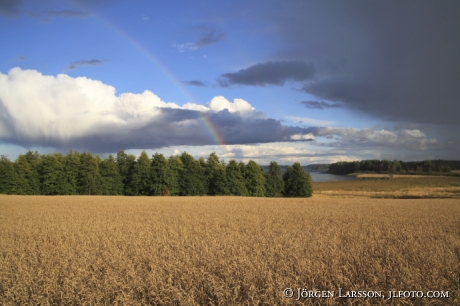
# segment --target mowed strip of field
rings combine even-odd
[[[299,304],[324,305],[346,304],[361,305],[377,304],[388,305],[460,305],[460,202],[454,199],[422,200],[313,198],[303,199],[280,199],[233,197],[126,197],[92,196],[6,196],[0,195],[0,305],[234,305],[288,305]],[[381,298],[302,298],[296,302],[298,288],[331,291],[337,296],[339,287],[343,292],[350,290],[380,291],[387,296],[389,290],[449,291],[449,299],[395,299],[388,301]],[[283,298],[283,288],[294,288],[294,298]]]
[[[379,198],[416,199],[431,198],[435,199],[448,198],[460,199],[460,177],[438,176],[430,176],[416,177],[409,176],[405,177],[395,177],[383,180],[356,180],[325,182],[313,182],[314,197],[367,198]]]

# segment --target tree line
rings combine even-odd
[[[430,173],[434,172],[441,173],[449,173],[453,169],[460,169],[460,161],[438,160],[434,160],[416,161],[406,162],[395,160],[361,160],[363,161],[343,162],[338,162],[330,164],[328,173],[345,175],[356,172],[365,172],[388,173]]]
[[[65,155],[58,153],[41,155],[36,152],[30,151],[20,156],[13,162],[3,155],[0,158],[0,193],[5,194],[34,195],[89,195],[172,196],[232,195],[237,196],[274,197],[308,197],[313,194],[311,175],[304,171],[299,162],[295,163],[282,174],[280,166],[275,162],[271,162],[268,171],[264,172],[263,167],[251,160],[247,164],[233,160],[226,163],[213,153],[206,159],[202,158],[196,159],[185,151],[182,155],[166,157],[156,152],[150,159],[144,150],[137,159],[134,155],[120,151],[114,156],[110,155],[104,159],[87,152],[81,153],[72,150]]]

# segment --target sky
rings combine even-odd
[[[216,152],[223,160],[254,161],[265,165],[274,160],[283,165],[298,161],[303,165],[367,159],[396,159],[406,161],[432,159],[460,159],[460,21],[460,1],[328,1],[294,0],[208,1],[144,0],[134,1],[112,0],[0,0],[0,153],[13,160],[30,150],[45,154],[53,152],[88,151],[103,157],[121,150],[137,155],[144,150],[150,155],[158,152],[168,156],[187,152],[198,158]]]

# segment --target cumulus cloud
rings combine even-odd
[[[99,81],[81,77],[73,78],[67,75],[46,76],[34,70],[23,70],[14,67],[8,74],[0,74],[0,142],[25,146],[46,146],[61,149],[82,149],[97,152],[115,152],[121,149],[150,148],[184,145],[207,145],[215,143],[216,135],[227,144],[241,144],[289,141],[291,135],[311,133],[310,129],[283,125],[280,121],[264,117],[265,114],[256,110],[247,102],[241,99],[236,99],[232,102],[220,96],[213,98],[207,105],[189,104],[181,106],[163,101],[149,90],[139,94],[129,93],[115,94],[115,88]]]
[[[204,82],[197,80],[191,80],[189,81],[181,81],[184,83],[188,85],[190,85],[198,87],[206,87],[206,84],[205,86]]]
[[[221,41],[226,37],[225,33],[221,32],[218,33],[212,30],[213,31],[202,32],[198,40],[194,43],[176,44],[173,45],[179,52],[192,51],[196,50],[209,45],[217,43]]]
[[[341,108],[342,106],[342,105],[335,103],[327,103],[323,101],[302,101],[301,104],[305,105],[307,108],[312,109],[324,109],[337,108]]]
[[[277,85],[279,86],[284,85],[286,81],[305,81],[311,79],[316,74],[313,65],[300,61],[269,61],[264,63],[259,63],[233,73],[226,73],[221,75],[217,80],[218,84],[223,87],[227,87],[231,85],[240,85],[256,86]]]
[[[105,62],[108,62],[108,60],[104,60],[92,59],[90,60],[85,60],[75,61],[70,63],[67,68],[68,70],[72,70],[75,69],[80,66],[94,66],[101,65]]]
[[[3,0],[1,1],[0,2],[0,15],[2,15],[10,17],[15,17],[19,15],[22,2],[21,0]]]

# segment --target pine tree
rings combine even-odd
[[[70,194],[71,191],[67,180],[64,167],[65,163],[64,156],[58,152],[54,154],[43,155],[39,171],[41,186],[41,193],[45,195],[65,195]]]
[[[30,184],[30,179],[32,175],[32,170],[27,159],[24,155],[19,155],[14,164],[16,175],[16,190],[15,194],[26,195],[33,194]]]
[[[64,169],[67,180],[69,187],[69,194],[78,194],[78,177],[80,166],[80,154],[81,153],[70,150],[67,154],[64,159],[65,160]]]
[[[170,196],[175,196],[180,194],[180,177],[184,167],[181,158],[178,156],[171,156],[168,160],[168,166],[167,177],[166,179],[168,191]]]
[[[0,158],[0,193],[5,194],[16,194],[17,190],[17,177],[14,165],[4,154]]]
[[[250,196],[263,197],[265,196],[265,179],[264,172],[263,168],[254,161],[250,160],[245,168],[245,174],[244,172],[245,177],[246,187]]]
[[[265,196],[267,197],[281,197],[283,196],[284,186],[284,182],[282,178],[282,174],[280,166],[275,162],[271,162],[270,164],[268,173],[265,174],[266,179],[265,188],[266,189]]]
[[[128,154],[130,155],[126,154],[123,150],[117,153],[116,161],[117,163],[119,172],[122,180],[123,186],[123,194],[126,195],[132,195],[132,193],[129,187],[131,178],[134,171],[134,166],[136,162],[136,159],[134,155]]]
[[[163,154],[156,153],[152,158],[150,170],[151,181],[152,183],[150,187],[150,194],[156,196],[161,195],[165,193],[165,188],[167,189],[169,195],[169,189],[168,184],[169,186],[168,178],[170,175],[168,172],[170,171],[168,161]]]
[[[225,195],[229,194],[227,179],[225,171],[225,167],[219,160],[217,154],[214,152],[209,155],[207,162],[204,167],[206,167],[206,174],[208,185],[208,195]]]
[[[86,195],[94,195],[101,194],[101,178],[99,170],[100,157],[94,157],[91,153],[85,152],[80,155],[80,166],[79,173],[77,179],[77,190],[79,194]]]
[[[39,171],[41,163],[41,157],[38,153],[37,151],[33,152],[29,150],[25,155],[31,171],[28,179],[29,179],[30,194],[35,195],[39,195],[41,192],[41,186],[39,174]]]
[[[140,155],[135,164],[128,187],[130,195],[149,195],[151,187],[150,170],[150,160],[148,156],[144,150]]]
[[[245,180],[242,173],[241,172],[240,168],[235,160],[230,160],[226,167],[227,189],[228,187],[229,194],[239,196],[244,196],[248,195],[248,191],[245,185]]]
[[[185,196],[189,196],[204,195],[206,191],[205,182],[205,169],[202,169],[200,163],[196,160],[188,153],[184,152],[180,157],[184,168],[180,172],[180,178],[179,182],[180,188],[180,195]]]
[[[286,171],[283,176],[283,179],[285,184],[284,197],[308,197],[312,196],[313,190],[311,177],[309,173],[304,171],[299,162],[295,162],[292,166],[288,167]]]
[[[121,195],[123,192],[123,185],[121,176],[118,171],[118,166],[115,159],[112,155],[110,155],[100,163],[100,171],[102,184],[101,185],[101,193],[104,195]]]

